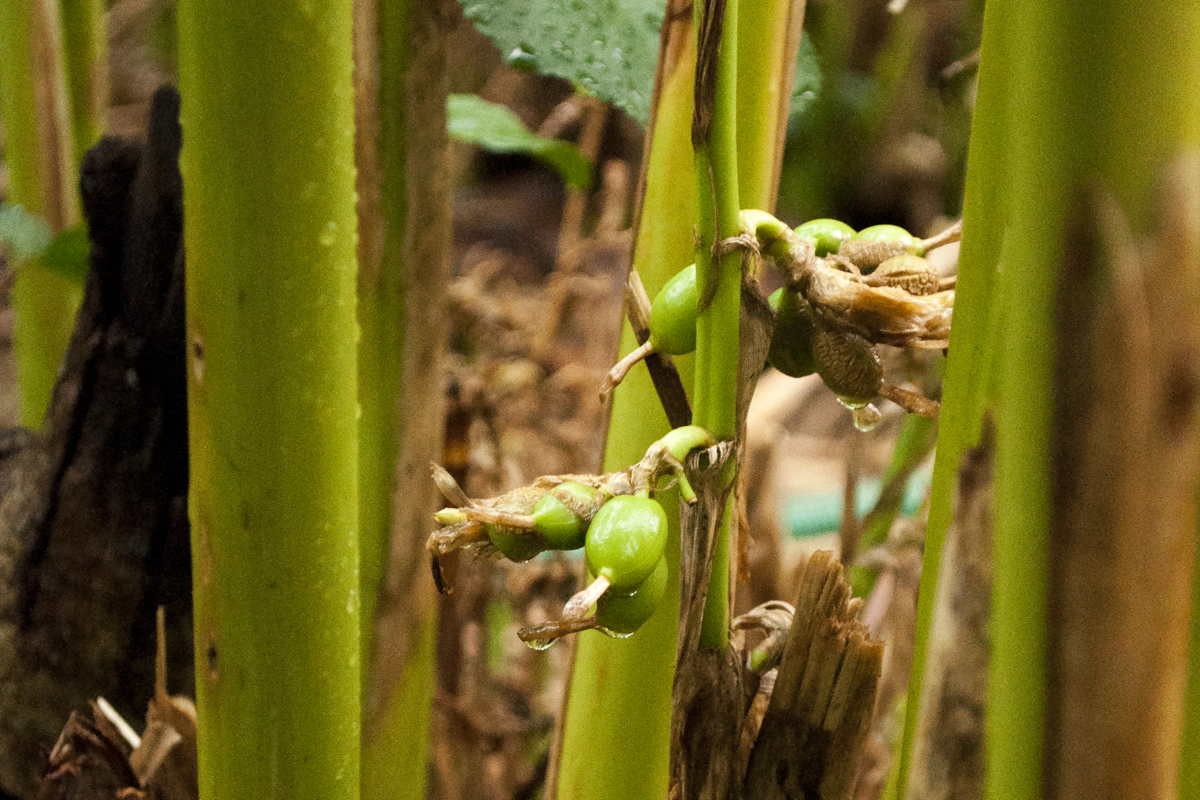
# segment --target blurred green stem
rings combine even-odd
[[[108,101],[108,71],[104,0],[58,0],[61,11],[64,50],[67,62],[66,67],[69,85],[72,128],[75,151],[75,164],[79,163],[84,153],[97,141],[103,130]]]
[[[362,785],[363,798],[424,798],[434,675],[435,602],[423,545],[436,499],[427,464],[441,460],[445,390],[441,367],[446,335],[445,292],[449,277],[449,183],[446,129],[445,3],[376,0],[356,4],[357,171],[359,204],[358,355],[361,586],[364,699]]]
[[[1052,755],[1045,745],[1052,708],[1048,683],[1050,658],[1062,660],[1063,641],[1050,642],[1051,496],[1064,465],[1052,463],[1056,408],[1055,346],[1078,332],[1063,328],[1056,313],[1067,214],[1083,187],[1102,186],[1117,202],[1139,235],[1155,227],[1149,213],[1152,188],[1171,158],[1200,144],[1200,110],[1194,88],[1200,79],[1200,7],[1155,0],[1132,7],[1112,0],[1086,4],[1034,4],[997,0],[986,5],[979,93],[968,170],[963,247],[923,576],[916,657],[910,691],[905,758],[910,758],[925,665],[939,565],[951,514],[957,468],[966,449],[977,442],[985,410],[994,406],[997,426],[994,567],[987,731],[987,796],[999,800],[1034,800],[1054,793],[1045,768]]]
[[[9,170],[8,200],[45,219],[55,232],[80,222],[77,174],[60,33],[59,9],[56,0],[0,0],[0,116],[5,126],[5,157]],[[60,276],[38,266],[37,261],[15,265],[18,275],[12,294],[14,313],[14,349],[20,392],[21,423],[36,429],[42,421],[73,326],[75,310],[81,296],[79,288]]]
[[[556,763],[546,796],[560,800],[659,800],[666,795],[668,779],[668,740],[678,607],[678,513],[675,493],[659,495],[672,525],[667,550],[670,577],[667,594],[654,616],[629,640],[613,640],[591,630],[579,635],[556,745]],[[678,0],[669,7],[652,121],[647,138],[647,152],[632,261],[651,296],[693,256],[694,192],[678,190],[694,183],[689,137],[695,52],[689,15],[678,15]],[[635,368],[614,392],[603,470],[617,470],[637,461],[648,446],[670,428],[647,371]],[[623,321],[621,349],[625,353],[637,344],[629,324]],[[690,382],[690,357],[674,359],[687,387]]]

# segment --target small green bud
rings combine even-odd
[[[811,309],[807,302],[796,293],[781,288],[770,294],[769,303],[775,314],[775,326],[768,355],[769,363],[781,372],[792,377],[802,377],[817,371],[812,351],[814,326]]]
[[[650,340],[657,352],[678,355],[692,352],[696,345],[696,323],[698,311],[698,294],[696,268],[693,264],[682,269],[663,286],[653,300],[650,315]]]
[[[552,488],[536,503],[531,513],[536,531],[541,535],[550,550],[573,550],[584,546],[588,525],[601,506],[602,494],[594,488],[575,481],[568,481]]]
[[[817,218],[804,223],[794,229],[794,234],[813,242],[817,256],[824,256],[833,253],[837,253],[843,243],[855,235],[853,228],[841,221],[830,218]]]
[[[611,588],[597,601],[596,616],[599,625],[617,634],[632,634],[653,616],[666,592],[669,572],[665,558],[660,558],[651,574],[631,592],[622,593]]]
[[[624,591],[632,590],[653,572],[665,549],[668,529],[666,514],[659,503],[651,498],[632,495],[621,495],[610,498],[600,509],[587,530],[585,549],[586,561],[592,574],[607,578],[611,586]]]
[[[493,524],[486,524],[485,529],[489,540],[494,547],[509,560],[517,563],[528,561],[546,549],[542,538],[535,532],[518,528]]]

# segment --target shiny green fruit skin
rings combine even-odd
[[[592,574],[609,580],[611,586],[619,591],[630,591],[651,575],[665,550],[668,528],[666,514],[659,503],[648,497],[622,495],[611,498],[602,506],[589,527],[586,535],[585,552],[587,564]]]
[[[696,268],[693,263],[679,271],[660,290],[653,300],[650,315],[650,340],[657,352],[675,355],[680,355],[692,352],[696,345],[696,323],[698,311],[698,294]]]
[[[546,549],[545,544],[540,536],[533,532],[517,528],[492,524],[486,524],[485,530],[492,545],[502,554],[511,561],[518,563],[528,561]]]
[[[665,558],[660,558],[651,575],[632,592],[623,593],[610,589],[597,601],[596,614],[597,621],[602,627],[619,634],[632,634],[653,616],[666,592],[668,581],[668,568]]]
[[[535,505],[531,513],[534,520],[534,528],[544,540],[549,550],[573,550],[584,546],[587,527],[599,506],[600,494],[596,489],[575,481],[569,481],[558,485],[546,493]]]
[[[776,316],[774,329],[768,355],[769,363],[779,371],[792,377],[803,377],[816,371],[816,363],[813,356],[812,343],[814,328],[811,310],[805,301],[793,292],[781,288],[770,294],[769,303]]]
[[[794,233],[802,238],[813,240],[817,257],[837,252],[842,243],[855,235],[855,230],[845,223],[831,218],[817,218],[804,223],[794,229]]]
[[[895,242],[907,250],[912,251],[918,246],[920,241],[904,228],[891,224],[879,224],[862,229],[851,238],[857,241],[886,242]]]

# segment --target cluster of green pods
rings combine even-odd
[[[589,571],[593,576],[607,580],[608,586],[596,602],[596,621],[601,628],[622,635],[633,633],[652,616],[665,592],[667,580],[667,566],[664,554],[668,535],[668,522],[662,506],[652,498],[634,495],[612,497],[601,509],[588,530],[585,553]]]
[[[568,481],[549,491],[536,503],[532,512],[534,527],[528,530],[493,524],[486,526],[489,540],[502,554],[514,561],[526,561],[543,550],[573,550],[583,546],[589,572],[595,579],[602,579],[596,604],[595,626],[618,635],[630,635],[651,617],[665,592],[667,571],[665,553],[669,527],[665,511],[655,499],[639,495],[620,495],[609,497],[596,506],[597,490],[582,484]]]
[[[879,358],[871,343],[857,334],[825,328],[815,319],[811,308],[799,293],[781,287],[768,298],[776,319],[768,356],[769,364],[793,378],[815,373],[851,408],[863,406],[878,394],[883,378]],[[898,287],[918,296],[938,291],[938,277],[923,256],[923,242],[900,226],[887,224],[875,225],[857,232],[837,219],[823,218],[807,221],[793,230],[796,236],[811,243],[818,257],[838,255],[851,262],[863,274],[866,285]],[[680,356],[695,350],[698,292],[695,264],[683,268],[664,285],[651,304],[649,346],[656,352]]]
[[[668,574],[665,555],[669,525],[663,507],[650,495],[660,476],[673,471],[683,497],[694,499],[681,464],[691,450],[716,443],[711,434],[699,427],[690,425],[673,430],[651,445],[640,462],[619,473],[562,482],[521,488],[493,500],[478,503],[462,497],[463,507],[443,508],[433,516],[443,530],[431,537],[431,542],[454,541],[455,532],[465,531],[464,543],[485,543],[513,562],[526,562],[543,551],[583,549],[592,584],[575,595],[564,609],[563,619],[539,627],[551,630],[547,635],[527,638],[527,642],[548,642],[564,634],[593,627],[615,636],[629,636],[652,616],[666,590]],[[444,549],[430,546],[437,553],[461,544]],[[594,605],[594,616],[585,616]]]
[[[525,562],[547,550],[574,550],[584,546],[586,532],[591,521],[601,508],[605,498],[599,490],[577,481],[565,481],[545,492],[534,504],[529,513],[533,527],[525,528],[499,523],[486,523],[485,528],[489,541],[505,557],[515,562]]]

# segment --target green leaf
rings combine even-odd
[[[0,204],[0,248],[6,251],[14,263],[20,264],[31,263],[60,275],[78,284],[82,284],[87,274],[90,248],[86,227],[82,224],[53,235],[49,226],[42,218],[27,211],[18,204]]]
[[[23,206],[15,204],[0,204],[0,247],[7,251],[13,262],[19,263],[28,261],[40,255],[50,243],[52,236],[49,225],[40,217],[27,211]]]
[[[643,124],[648,120],[664,5],[663,0],[463,0],[464,11],[482,33],[489,36],[514,65],[570,80],[595,95],[621,108]]]
[[[89,265],[90,245],[85,225],[80,225],[65,230],[54,236],[37,261],[39,265],[79,284],[83,283],[86,277]]]
[[[816,50],[808,33],[804,31],[797,54],[789,113],[789,126],[806,114],[821,93],[824,78]]]
[[[451,137],[492,152],[525,154],[544,162],[556,170],[571,187],[587,189],[592,179],[592,164],[576,146],[565,141],[540,137],[528,130],[520,119],[505,106],[489,102],[475,95],[455,94],[449,96],[447,104],[448,131]]]

